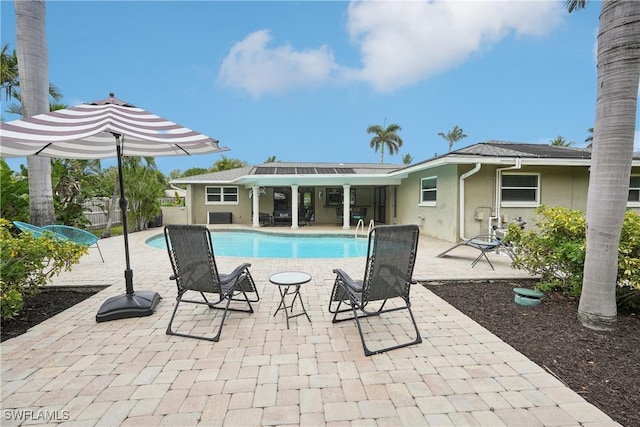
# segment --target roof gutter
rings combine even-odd
[[[478,172],[481,167],[481,163],[476,163],[474,168],[460,176],[459,181],[459,204],[460,208],[459,215],[459,233],[460,239],[465,240],[465,180],[470,176]]]

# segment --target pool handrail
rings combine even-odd
[[[367,233],[360,238],[367,239],[369,234],[371,231],[375,226],[374,220],[372,219],[371,219],[368,226]],[[358,239],[358,232],[360,228],[361,224],[362,226],[362,231],[364,234],[364,220],[360,219],[357,224],[355,234],[355,239]]]

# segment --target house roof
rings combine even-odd
[[[482,143],[475,144],[452,152],[451,155],[455,156],[460,154],[467,155],[498,157],[542,158],[571,159],[590,159],[591,155],[591,151],[585,148],[580,148],[524,143],[519,143],[496,141],[490,141]]]
[[[471,164],[475,163],[496,164],[514,164],[516,159],[524,165],[583,166],[589,166],[591,162],[591,151],[586,148],[564,147],[540,144],[520,143],[500,141],[489,141],[475,144],[407,166],[401,172],[413,172],[418,170],[431,168],[445,164]],[[640,153],[633,153],[633,166],[640,166]]]
[[[171,183],[176,184],[230,183],[247,185],[267,183],[271,185],[279,185],[284,182],[291,183],[293,176],[299,184],[303,185],[307,182],[324,182],[328,185],[339,185],[346,183],[343,177],[348,176],[351,184],[355,180],[366,180],[367,183],[376,178],[387,177],[390,172],[400,169],[402,165],[386,164],[349,163],[290,162],[272,162],[253,166],[249,166],[228,170],[199,175],[172,180]],[[386,181],[398,179],[389,177]]]
[[[368,163],[279,162],[273,162],[171,180],[172,184],[208,184],[213,183],[243,185],[248,187],[254,185],[288,185],[292,184],[305,185],[340,185],[344,184],[389,185],[399,184],[402,179],[412,172],[445,164],[483,163],[494,164],[513,163],[515,158],[525,164],[568,166],[589,166],[591,159],[591,150],[584,148],[564,147],[540,144],[520,143],[501,141],[489,141],[475,144],[410,165]],[[634,166],[640,166],[640,153],[633,153]]]

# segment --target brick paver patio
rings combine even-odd
[[[139,425],[143,426],[240,425],[314,425],[541,426],[610,426],[619,425],[537,365],[420,285],[412,288],[412,304],[424,343],[365,358],[354,322],[332,323],[327,307],[334,276],[331,270],[338,266],[358,277],[364,269],[364,258],[320,260],[250,258],[251,271],[262,297],[253,314],[233,313],[226,320],[219,343],[165,335],[176,294],[166,251],[150,248],[143,242],[162,229],[154,229],[130,235],[131,257],[135,289],[158,291],[163,298],[153,316],[96,323],[94,317],[105,298],[124,292],[124,261],[122,237],[100,241],[106,263],[92,250],[72,271],[55,278],[53,286],[110,285],[104,291],[1,345],[2,377],[2,425],[55,424],[89,426]],[[451,244],[421,237],[414,278],[421,280],[508,278],[528,277],[510,268],[507,258],[492,254],[495,272],[483,260],[472,270],[470,263],[478,252],[467,248],[456,250],[452,257],[434,257]],[[272,316],[281,296],[267,280],[271,274],[287,270],[308,272],[314,279],[303,286],[302,294],[311,322],[304,316],[292,318],[289,331],[282,313]],[[369,339],[384,344],[411,331],[409,320],[399,313],[368,321]],[[176,325],[201,334],[210,330],[220,312],[187,303],[176,319]],[[219,269],[224,273],[246,259],[218,257]],[[297,232],[326,232],[322,228],[311,226]]]

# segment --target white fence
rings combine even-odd
[[[86,228],[93,229],[97,229],[106,226],[107,222],[107,216],[108,208],[111,201],[111,198],[94,198],[83,202],[83,215],[91,222]],[[116,206],[113,219],[113,225],[121,224],[121,210],[116,202]]]

